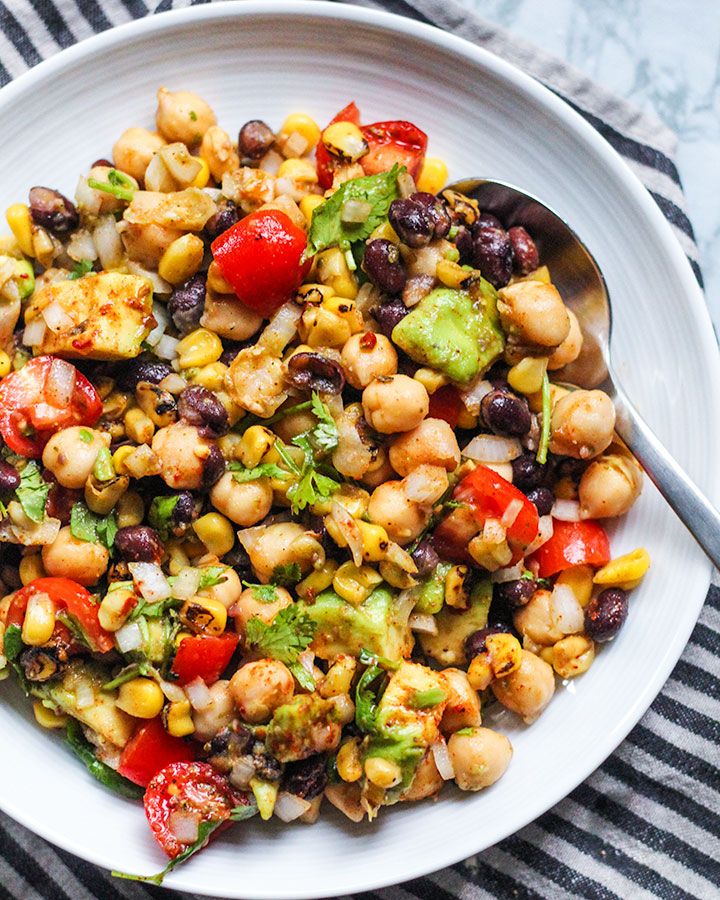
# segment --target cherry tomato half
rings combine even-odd
[[[165,730],[159,716],[140,725],[122,752],[118,769],[119,773],[131,781],[145,787],[159,771],[172,763],[191,762],[196,758],[192,745],[181,738],[172,736]]]
[[[429,402],[429,417],[441,419],[445,420],[453,429],[457,427],[458,420],[463,408],[463,404],[457,389],[452,385],[445,385],[430,395]]]
[[[394,164],[404,165],[411,176],[418,178],[427,147],[427,135],[409,121],[390,121],[376,123],[360,128],[370,150],[358,161],[366,175],[372,175],[391,170]]]
[[[553,520],[553,536],[533,554],[531,559],[538,563],[538,575],[545,579],[576,565],[605,566],[610,560],[610,546],[607,534],[600,524],[592,520],[585,520],[577,522],[568,522]]]
[[[172,667],[172,672],[176,675],[179,684],[184,685],[199,677],[208,685],[216,682],[230,661],[238,642],[238,635],[228,632],[218,635],[201,635],[185,637],[180,643]]]

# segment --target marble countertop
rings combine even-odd
[[[709,306],[718,332],[720,332],[720,2],[716,0],[459,0],[485,18],[575,66],[603,86],[663,120],[679,136],[677,162],[687,198],[689,215],[696,232]]]

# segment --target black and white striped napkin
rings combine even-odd
[[[490,898],[591,898],[597,900],[656,898],[720,899],[720,587],[713,586],[688,646],[658,699],[623,744],[586,782],[540,819],[489,850],[433,875],[364,896],[362,900],[486,900]],[[674,158],[675,140],[667,129],[565,65],[482,20],[452,0],[357,0],[359,5],[382,8],[438,26],[485,47],[539,79],[585,117],[622,156],[650,192],[676,233],[701,285],[697,251]],[[0,0],[0,84],[7,82],[46,57],[94,33],[148,14],[197,3],[193,0]],[[105,872],[53,847],[0,813],[0,900],[146,900],[166,896],[160,889],[115,881]]]

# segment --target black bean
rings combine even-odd
[[[123,364],[117,377],[117,385],[122,391],[133,392],[141,381],[157,384],[174,371],[168,364],[147,353],[143,354]]]
[[[474,263],[481,273],[494,287],[499,288],[507,284],[512,274],[512,245],[506,232],[502,229],[490,227],[483,227],[475,231],[474,242]]]
[[[21,481],[20,476],[16,468],[6,461],[0,460],[0,494],[6,495],[15,491],[20,485]]]
[[[527,499],[531,501],[536,507],[539,516],[544,516],[549,515],[554,505],[555,499],[553,492],[547,487],[543,486],[539,486],[531,489],[526,493]]]
[[[183,284],[174,289],[167,303],[167,309],[175,326],[182,337],[198,327],[203,313],[205,302],[207,277],[205,273],[198,272]]]
[[[213,239],[221,234],[231,227],[239,221],[239,214],[236,204],[231,200],[226,200],[218,210],[207,222],[205,226],[205,232]]]
[[[542,482],[545,476],[546,466],[537,462],[535,453],[526,452],[511,462],[513,473],[513,484],[518,487],[521,491],[525,492],[539,486]]]
[[[386,337],[391,338],[394,327],[410,312],[399,298],[390,298],[373,309],[372,313],[378,324],[379,329]]]
[[[7,589],[11,590],[16,590],[22,588],[22,582],[19,576],[18,568],[19,560],[13,564],[9,562],[5,562],[0,565],[0,579]]]
[[[444,238],[448,233],[452,223],[450,215],[444,202],[439,198],[433,194],[425,192],[416,192],[411,195],[409,199],[423,206],[426,210],[433,225],[433,238]]]
[[[440,557],[429,540],[422,540],[412,553],[412,557],[417,567],[419,577],[425,577],[431,574],[440,562]]]
[[[51,474],[46,470],[43,474],[43,480],[51,484],[47,499],[46,508],[46,513],[48,517],[59,519],[63,525],[69,524],[71,517],[72,506],[82,499],[82,492],[78,490],[70,489],[63,486],[56,482]]]
[[[105,158],[99,158],[94,161],[91,166],[91,169],[97,167],[114,168],[113,162]]]
[[[482,212],[475,223],[474,229],[477,230],[488,227],[504,230],[504,226],[498,217],[488,212]]]
[[[238,150],[241,157],[252,159],[260,159],[272,146],[275,140],[275,135],[268,125],[261,120],[250,120],[243,125],[239,132],[238,145]]]
[[[529,602],[535,592],[537,586],[534,580],[530,578],[522,578],[505,582],[494,585],[494,593],[498,600],[506,604],[513,609],[524,605]]]
[[[428,245],[433,238],[435,225],[427,206],[408,197],[394,200],[390,206],[388,215],[391,224],[402,241],[411,248],[420,248]]]
[[[539,255],[537,247],[534,241],[524,227],[520,226],[516,226],[508,229],[508,234],[513,250],[513,263],[514,269],[518,274],[526,275],[539,267]]]
[[[345,384],[345,378],[343,370],[339,363],[319,353],[313,352],[302,352],[293,355],[287,363],[287,369],[286,380],[299,390],[311,390],[331,394],[340,394]]]
[[[187,526],[196,518],[197,512],[194,498],[191,492],[187,491],[182,491],[177,496],[177,501],[173,509],[171,516],[173,525],[177,527]]]
[[[229,367],[240,351],[246,344],[244,342],[224,341],[224,349],[219,361],[224,365]]]
[[[467,659],[471,660],[476,656],[482,653],[486,650],[486,639],[493,634],[505,633],[508,630],[500,626],[489,626],[473,632],[466,638],[464,647]]]
[[[147,562],[159,564],[163,556],[163,545],[157,532],[152,527],[145,525],[121,527],[117,532],[115,538],[115,546],[121,558],[127,562]]]
[[[518,437],[527,433],[530,429],[532,422],[529,408],[525,400],[508,391],[494,389],[486,394],[482,399],[480,408],[481,416],[486,426],[497,434]]]
[[[209,454],[204,461],[201,487],[206,490],[210,489],[220,478],[223,474],[225,470],[225,458],[220,450],[217,446],[211,445]]]
[[[315,754],[305,759],[288,763],[285,767],[281,786],[283,790],[307,800],[311,800],[321,794],[327,785],[328,779],[326,766],[327,758],[325,754]]]
[[[397,294],[402,291],[406,283],[407,277],[398,246],[389,240],[383,239],[377,239],[368,243],[365,250],[362,266],[370,281],[382,291],[389,294]]]
[[[453,241],[460,255],[460,264],[472,264],[474,257],[474,249],[472,233],[468,227],[464,225],[459,225]]]
[[[208,389],[199,385],[191,385],[183,390],[178,401],[178,414],[182,420],[200,429],[203,434],[216,437],[226,433],[228,428],[228,412],[214,393]]]
[[[55,234],[62,235],[72,231],[79,225],[79,214],[74,204],[66,197],[58,191],[46,187],[36,186],[30,189],[29,196],[30,213],[34,223]]]
[[[604,590],[590,601],[585,610],[585,632],[589,637],[598,642],[605,642],[614,638],[626,620],[629,608],[627,592],[619,588],[610,588]]]

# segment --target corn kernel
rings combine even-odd
[[[138,444],[149,444],[155,432],[155,426],[152,420],[139,407],[133,407],[127,411],[124,417],[123,422],[126,434],[128,438]]]
[[[49,596],[43,592],[36,592],[29,597],[21,632],[23,642],[30,646],[40,646],[49,641],[55,627],[56,620],[54,604]]]
[[[575,634],[562,639],[553,646],[553,659],[552,664],[555,671],[561,678],[568,678],[575,677],[587,671],[593,663],[595,655],[595,646],[593,641],[585,635]]]
[[[363,768],[359,750],[359,742],[357,738],[352,738],[344,743],[339,749],[336,758],[337,773],[343,781],[349,783],[353,783],[359,780],[362,776],[363,772]]]
[[[182,339],[177,346],[178,361],[181,369],[186,369],[194,367],[202,367],[218,361],[223,351],[221,340],[215,333],[203,328],[198,328]]]
[[[366,776],[371,783],[380,788],[385,789],[391,788],[399,784],[402,778],[402,772],[398,764],[390,760],[387,760],[381,757],[370,757],[365,760],[364,768]]]
[[[223,390],[225,375],[228,370],[228,366],[218,361],[208,364],[199,369],[192,379],[192,383],[199,385],[213,391],[217,392]]]
[[[26,204],[20,203],[15,203],[8,207],[6,211],[6,219],[11,230],[22,252],[27,256],[34,257],[33,233],[32,222],[29,208]]]
[[[597,571],[593,579],[594,583],[606,587],[610,586],[622,588],[628,590],[638,585],[650,567],[650,556],[644,548],[638,548],[631,552],[613,560]]]
[[[202,262],[204,254],[204,243],[196,234],[185,234],[172,242],[167,248],[163,254],[158,265],[158,275],[173,285],[179,285],[186,281],[196,273]]]
[[[68,716],[63,714],[58,714],[55,711],[44,706],[40,699],[33,701],[33,710],[36,721],[42,727],[48,729],[60,729],[66,727],[68,720]]]
[[[447,605],[457,609],[467,609],[469,601],[469,595],[466,584],[469,573],[469,568],[465,565],[458,565],[452,567],[445,577],[445,602]]]
[[[327,150],[333,155],[349,162],[355,162],[368,151],[368,145],[364,138],[360,129],[356,124],[346,121],[338,121],[330,124],[322,133],[322,141]]]
[[[350,326],[352,333],[355,333],[364,329],[364,325],[362,315],[356,306],[354,300],[337,295],[332,296],[324,299],[322,303],[323,308],[343,318]]]
[[[422,384],[430,395],[434,393],[442,387],[448,384],[449,380],[445,375],[430,368],[425,367],[421,367],[414,373],[413,378]]]
[[[113,466],[117,474],[122,475],[129,475],[125,462],[129,456],[133,453],[136,448],[131,445],[122,445],[112,455]]]
[[[207,186],[210,175],[209,167],[207,162],[202,156],[191,157],[193,160],[199,163],[201,167],[190,186],[201,189]]]
[[[375,228],[368,239],[368,242],[377,239],[383,239],[395,244],[400,244],[400,239],[390,222],[386,220]]]
[[[316,194],[309,194],[301,198],[299,203],[299,207],[306,220],[307,224],[310,225],[312,221],[312,217],[314,210],[324,203],[324,197]]]
[[[548,284],[552,284],[548,266],[543,265],[524,276],[516,276],[512,279],[512,283],[524,281],[536,281]]]
[[[321,682],[318,689],[321,696],[325,698],[349,694],[352,687],[352,682],[357,666],[357,660],[349,655],[340,655],[334,662]]]
[[[548,357],[526,357],[509,370],[507,377],[508,382],[513,389],[527,395],[531,395],[541,390],[543,378],[547,370]]]
[[[108,592],[100,603],[98,610],[98,619],[102,627],[107,631],[115,632],[121,628],[137,602],[137,598],[133,591],[121,587]]]
[[[181,700],[170,703],[167,713],[167,730],[170,735],[176,737],[185,737],[194,733],[195,729],[191,714],[191,706],[189,700]]]
[[[190,565],[190,559],[179,542],[175,541],[170,541],[166,543],[165,548],[168,558],[168,567],[171,575],[178,575],[180,571]]]
[[[565,585],[570,587],[580,605],[584,607],[589,603],[592,594],[593,578],[593,568],[584,564],[566,569],[557,576],[556,584]]]
[[[23,556],[20,562],[18,571],[21,581],[24,586],[39,578],[44,577],[46,573],[44,569],[41,556],[39,553]]]
[[[144,504],[140,495],[135,491],[127,491],[118,501],[116,508],[117,523],[119,528],[127,527],[140,524],[144,517]],[[113,455],[113,462],[115,466],[115,455]]]
[[[494,677],[503,678],[515,671],[520,667],[522,660],[522,648],[516,637],[508,633],[490,634],[485,641]]]
[[[458,416],[457,425],[458,428],[470,430],[474,430],[478,426],[479,417],[473,414],[464,407],[460,411]]]
[[[116,702],[118,708],[137,718],[148,719],[155,718],[162,710],[165,700],[162,690],[156,682],[149,678],[139,677],[120,685]]]
[[[219,601],[211,598],[195,596],[185,602],[179,612],[179,618],[186,626],[198,633],[218,635],[224,631],[227,623],[227,611],[224,605]]]
[[[245,412],[232,398],[226,391],[216,391],[216,398],[221,402],[228,415],[228,426],[232,427],[245,416]]]
[[[279,789],[279,783],[266,781],[255,777],[250,780],[249,784],[254,796],[260,817],[263,821],[267,821],[272,817]]]
[[[486,653],[482,653],[475,656],[470,663],[467,672],[468,679],[472,688],[477,691],[482,691],[487,689],[493,681],[493,671]]]
[[[331,586],[338,568],[338,563],[333,560],[328,559],[320,569],[314,570],[296,585],[295,590],[298,596],[307,599],[313,598]]]
[[[321,131],[314,119],[303,113],[293,113],[286,118],[281,128],[281,134],[289,136],[295,133],[300,134],[305,140],[307,144],[307,151],[311,150],[320,140]]]
[[[362,553],[364,562],[378,562],[382,560],[386,557],[389,544],[389,538],[385,529],[381,526],[365,522],[361,520],[357,520],[356,522],[362,538]]]
[[[317,183],[318,179],[315,167],[310,160],[305,159],[291,158],[284,161],[280,166],[277,173],[278,178],[288,178],[292,179],[296,182],[307,184]]]
[[[397,564],[385,560],[380,562],[379,567],[380,574],[385,581],[393,587],[403,590],[408,589],[415,586],[417,582],[413,576],[400,568]]]
[[[263,458],[273,447],[276,440],[276,436],[272,431],[265,427],[260,425],[253,425],[248,428],[242,436],[241,449],[241,460],[244,466],[251,468],[257,467]]]
[[[438,158],[426,157],[423,161],[420,173],[416,183],[418,191],[436,194],[444,187],[447,182],[448,176],[448,168],[444,161]]]
[[[348,267],[345,255],[339,248],[331,248],[322,252],[316,256],[316,267],[317,277],[320,282],[333,288],[334,293],[353,300],[357,295],[359,288],[357,280]]]
[[[234,294],[232,287],[225,279],[216,261],[213,260],[209,266],[207,274],[207,287],[216,293],[221,294]]]
[[[4,377],[10,373],[12,369],[12,361],[9,355],[5,351],[0,351],[0,378]]]
[[[338,595],[353,605],[359,605],[370,595],[375,587],[382,581],[382,577],[373,569],[367,566],[358,567],[352,562],[348,561],[342,564],[338,569],[333,579],[333,588]]]
[[[234,546],[234,533],[232,524],[226,517],[212,511],[200,517],[193,524],[193,529],[209,552],[221,557]]]
[[[308,306],[304,311],[299,324],[299,331],[301,339],[312,348],[319,347],[326,347],[341,348],[351,336],[352,332],[349,323],[340,316],[324,308],[316,306]]]
[[[470,273],[455,261],[448,259],[442,259],[437,263],[435,276],[446,286],[455,289],[460,288],[468,278]]]

